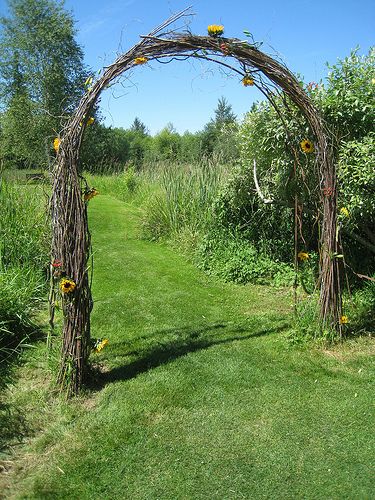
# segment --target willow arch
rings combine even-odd
[[[80,104],[62,132],[53,175],[53,188],[51,200],[52,224],[52,263],[57,262],[63,266],[65,275],[71,279],[75,286],[71,293],[63,295],[63,340],[59,382],[71,394],[77,393],[83,384],[90,352],[90,316],[92,304],[88,267],[90,248],[90,235],[88,227],[87,206],[82,193],[83,180],[79,172],[80,149],[87,120],[102,91],[117,78],[141,63],[163,58],[196,57],[212,61],[239,73],[243,78],[249,75],[263,75],[290,98],[305,117],[311,129],[316,153],[315,165],[319,174],[322,221],[320,248],[321,258],[320,289],[320,315],[322,323],[340,329],[341,300],[339,260],[331,257],[338,254],[338,244],[336,236],[337,220],[337,180],[333,153],[330,145],[329,134],[319,113],[295,77],[288,68],[260,50],[256,44],[234,38],[225,38],[221,35],[211,36],[197,36],[187,31],[180,33],[167,29],[173,22],[185,15],[185,11],[169,19],[146,36],[142,36],[140,41],[106,68],[97,80],[89,83],[90,87],[82,98]],[[270,98],[263,88],[261,79],[256,85]],[[54,307],[51,299],[51,324],[53,323]],[[51,297],[57,281],[53,280]]]

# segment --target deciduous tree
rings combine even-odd
[[[73,110],[82,94],[85,75],[82,50],[75,39],[76,31],[72,15],[64,9],[64,2],[52,0],[8,0],[9,15],[0,19],[0,48],[2,56],[0,63],[0,101],[5,111],[2,118],[4,138],[2,152],[2,156],[8,156],[22,162],[24,148],[29,148],[28,163],[46,163],[46,146],[52,143],[53,138],[63,126],[65,119]],[[18,137],[20,142],[25,138],[21,148],[9,148],[9,144],[14,144],[13,137]],[[38,139],[37,151],[30,147],[30,134]],[[27,123],[27,136],[25,137],[25,119]]]

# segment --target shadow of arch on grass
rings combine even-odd
[[[46,337],[46,332],[37,325],[31,323],[23,325],[16,321],[12,325],[12,332],[7,339],[4,333],[0,337],[0,457],[4,453],[13,445],[19,444],[30,432],[29,424],[23,411],[17,405],[7,402],[5,394],[8,388],[17,382],[16,366],[22,365],[25,362],[21,355],[23,351],[29,348],[29,344],[44,341]],[[4,464],[0,464],[0,472],[6,472],[6,468]]]
[[[100,371],[100,369],[94,369],[89,387],[94,390],[100,390],[108,384],[119,381],[129,380],[160,366],[166,365],[183,356],[215,346],[229,344],[236,341],[243,341],[276,334],[284,331],[290,327],[289,323],[284,322],[274,327],[259,328],[251,331],[249,325],[243,324],[221,323],[195,328],[190,326],[181,328],[162,330],[155,332],[154,336],[174,335],[173,339],[158,343],[149,349],[141,352],[137,351],[126,352],[126,355],[139,356],[133,361],[111,369],[107,371]],[[126,341],[118,345],[126,346]],[[215,335],[206,336],[213,331]]]

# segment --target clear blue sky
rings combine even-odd
[[[375,0],[264,0],[260,2],[245,0],[218,1],[208,0],[96,0],[65,0],[66,8],[72,12],[77,23],[78,41],[84,49],[86,63],[95,70],[113,61],[118,53],[125,51],[138,41],[138,35],[147,33],[170,15],[191,5],[195,14],[191,20],[190,29],[194,34],[206,34],[207,24],[224,24],[226,36],[244,38],[243,30],[251,30],[255,39],[264,42],[262,49],[272,54],[277,53],[293,72],[298,73],[308,82],[323,80],[327,73],[326,62],[333,64],[340,58],[347,56],[353,48],[360,45],[360,53],[365,54],[374,43]],[[240,119],[250,107],[252,102],[261,98],[254,88],[239,85],[237,76],[226,77],[214,66],[207,66],[197,61],[161,65],[155,62],[138,68],[132,75],[131,84],[128,88],[115,87],[103,95],[101,108],[107,124],[127,128],[137,115],[153,133],[161,129],[171,121],[179,132],[200,130],[212,116],[219,97],[225,96]],[[6,0],[0,0],[0,14],[6,13]]]

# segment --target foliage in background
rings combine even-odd
[[[292,286],[294,279],[294,272],[293,267],[289,264],[281,262],[273,257],[259,251],[241,234],[234,234],[224,230],[221,232],[207,233],[198,249],[198,259],[199,267],[203,269],[210,274],[217,277],[226,282],[232,282],[240,284],[252,283],[255,284],[271,284],[275,286]]]
[[[350,141],[343,144],[340,150],[339,165],[339,178],[341,185],[339,200],[340,204],[340,222],[343,228],[343,236],[344,244],[356,269],[360,272],[372,273],[374,270],[375,235],[375,134],[371,133],[360,140]],[[350,235],[354,233],[360,235],[362,239],[361,244]],[[345,233],[345,229],[349,230],[351,234]]]
[[[338,60],[337,64],[328,67],[329,71],[326,84],[312,91],[315,98],[319,102],[328,123],[335,134],[338,142],[359,140],[373,130],[375,119],[375,82],[374,77],[375,55],[375,47],[369,49],[368,54],[362,56],[358,55],[358,49],[352,51],[350,55],[342,60]]]
[[[315,172],[313,155],[309,156],[299,151],[298,162],[294,175],[294,158],[286,144],[291,143],[298,149],[300,140],[310,134],[301,116],[289,106],[281,112],[287,125],[287,132],[277,113],[269,103],[258,103],[248,113],[240,129],[242,142],[241,155],[241,167],[234,170],[215,202],[215,219],[220,225],[243,235],[257,248],[266,251],[269,256],[287,262],[292,260],[293,250],[293,216],[292,211],[295,192],[302,207],[299,248],[311,251],[316,250],[319,235],[316,219],[319,196],[319,184]],[[371,274],[374,270],[374,231],[375,223],[373,205],[375,180],[373,136],[374,107],[369,105],[375,101],[375,88],[373,76],[374,51],[370,50],[369,55],[359,58],[355,53],[335,66],[325,85],[312,83],[307,85],[307,90],[316,104],[322,111],[329,126],[335,133],[340,182],[340,208],[348,208],[349,217],[340,216],[344,249],[349,260],[358,269],[357,263],[362,263],[361,271]],[[263,194],[275,202],[270,205],[264,204],[256,192],[253,179],[253,163],[256,159],[258,180]],[[274,100],[281,111],[281,98],[274,95]],[[360,239],[354,240],[349,231],[358,235]]]
[[[202,158],[208,161],[215,161],[218,157],[223,162],[231,164],[238,158],[239,146],[238,125],[230,104],[223,97],[218,100],[217,107],[214,111],[215,117],[210,120],[201,132],[191,133],[187,131],[181,135],[175,129],[172,123],[168,123],[164,128],[153,136],[149,134],[146,126],[137,116],[129,129],[107,127],[100,123],[96,123],[86,131],[81,158],[82,169],[94,173],[118,173],[130,165],[137,169],[148,168],[151,163],[157,163],[169,161],[173,163],[194,164],[201,162]]]
[[[291,260],[293,244],[293,232],[292,223],[293,217],[291,208],[275,205],[264,205],[255,193],[252,168],[247,164],[233,169],[218,192],[213,205],[214,222],[215,226],[212,231],[228,232],[235,233],[248,241],[261,252],[266,252],[270,257],[287,261]]]
[[[341,204],[347,208],[349,212],[351,225],[357,228],[363,227],[363,231],[366,227],[371,227],[375,211],[375,177],[374,173],[375,165],[375,133],[370,133],[361,140],[345,142],[340,151],[339,174],[339,178],[341,182]]]
[[[0,66],[0,101],[5,111],[1,117],[2,136],[0,153],[4,161],[12,165],[16,164],[20,168],[47,167],[52,150],[52,141],[64,125],[65,118],[72,112],[84,90],[85,75],[82,50],[75,40],[76,31],[72,15],[64,9],[63,3],[52,0],[8,0],[9,15],[0,19],[0,47],[2,55]]]
[[[218,158],[216,161],[204,160],[195,165],[167,165],[161,170],[160,181],[160,188],[151,198],[147,204],[143,221],[143,234],[147,239],[173,238],[184,230],[193,235],[205,230],[211,222],[211,207],[221,179],[224,173],[224,167]]]
[[[37,329],[31,318],[42,302],[46,289],[44,285],[42,273],[32,268],[25,267],[14,267],[7,269],[0,269],[0,363],[13,354],[23,340],[27,339],[30,334]]]
[[[207,156],[213,155],[221,157],[225,161],[234,162],[238,157],[239,146],[237,137],[238,125],[235,115],[232,110],[232,107],[223,95],[218,101],[216,109],[214,111],[214,117],[205,126],[200,135],[201,141],[201,154]]]

